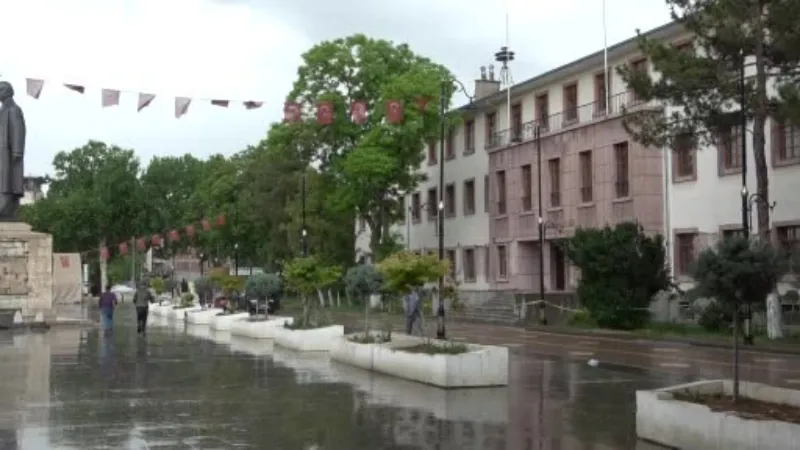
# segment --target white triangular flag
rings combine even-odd
[[[154,94],[142,93],[140,93],[139,96],[138,101],[137,112],[139,112],[143,109],[150,105],[150,103],[154,100],[155,96]]]
[[[102,89],[102,107],[116,106],[119,105],[120,94],[120,90],[106,89]]]
[[[44,80],[38,79],[26,78],[26,93],[35,99],[38,99],[41,93],[44,84]]]
[[[179,118],[186,114],[191,103],[191,99],[187,97],[175,97],[175,118]]]

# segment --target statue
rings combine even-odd
[[[10,83],[3,81],[0,85],[0,131],[0,221],[18,221],[18,212],[20,200],[24,193],[24,168],[23,163],[26,138],[26,127],[23,112],[13,99],[14,91]]]

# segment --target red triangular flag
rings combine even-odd
[[[316,114],[317,122],[322,125],[331,125],[333,122],[333,106],[332,102],[328,101],[321,101],[317,103],[317,110]]]
[[[301,109],[299,104],[294,102],[286,102],[284,106],[284,122],[292,123],[297,122],[301,120]]]
[[[119,90],[106,89],[102,89],[102,107],[116,106],[119,104],[120,94]]]
[[[26,90],[27,94],[35,99],[38,99],[40,95],[44,85],[44,81],[40,79],[36,79],[26,78]]]
[[[85,87],[80,85],[70,84],[64,84],[64,86],[71,90],[72,90],[81,94],[84,94],[85,90]]]
[[[386,103],[386,113],[387,121],[391,124],[399,124],[403,122],[404,115],[403,110],[403,105],[402,101],[396,100],[388,100]]]
[[[109,255],[107,247],[104,246],[100,248],[100,259],[103,261],[107,261],[109,257]]]
[[[180,235],[178,231],[179,230],[171,230],[170,233],[170,239],[172,242],[176,242],[180,240]]]
[[[161,246],[161,239],[160,235],[156,234],[155,234],[151,236],[151,244],[153,247],[157,247]]]
[[[219,226],[221,227],[225,225],[225,216],[222,214],[221,214],[217,216],[216,221],[217,226]]]
[[[263,104],[263,102],[251,101],[246,101],[243,103],[246,110],[251,110],[260,108]]]
[[[155,96],[154,94],[143,93],[139,93],[137,109],[137,112],[139,112],[150,105],[153,100],[154,100]]]
[[[201,225],[204,231],[206,231],[206,232],[211,230],[210,222],[206,219],[202,219],[204,220],[201,220]]]
[[[175,114],[175,118],[180,118],[188,112],[188,109],[191,103],[191,99],[187,97],[176,97],[175,100],[174,110]]]
[[[186,233],[189,238],[193,238],[195,235],[195,226],[193,225],[187,225],[185,228]]]
[[[353,101],[351,104],[351,120],[355,123],[359,125],[364,125],[367,121],[367,103],[364,101]]]
[[[425,111],[429,102],[428,98],[424,96],[420,96],[416,98],[416,104],[419,110],[421,111]]]
[[[226,108],[229,106],[229,100],[211,100],[211,103],[212,105]]]
[[[126,255],[128,251],[128,244],[124,242],[119,244],[119,250],[121,255]]]

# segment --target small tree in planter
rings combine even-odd
[[[179,305],[172,308],[177,309],[184,309],[192,307],[194,303],[194,294],[187,292],[181,295]]]
[[[360,264],[360,265],[352,267],[346,272],[344,279],[346,288],[348,295],[361,300],[365,305],[365,325],[364,335],[367,339],[370,335],[370,321],[369,314],[371,307],[369,297],[373,294],[378,293],[381,289],[383,282],[383,276],[374,265],[368,264]]]
[[[779,280],[788,271],[788,261],[767,242],[753,241],[740,237],[721,240],[714,248],[704,250],[699,256],[692,275],[697,284],[690,293],[694,296],[713,298],[720,308],[727,310],[733,318],[734,358],[734,379],[733,400],[737,401],[739,390],[738,344],[740,321],[739,312],[742,305],[752,303],[763,304],[770,293],[774,291]]]
[[[166,292],[170,294],[170,296],[173,296],[178,285],[177,281],[171,278],[169,278],[164,280],[164,292]]]
[[[211,299],[213,292],[213,283],[209,277],[199,277],[194,283],[195,291],[199,298],[201,305],[205,306],[214,299]]]
[[[151,289],[155,292],[156,297],[160,306],[161,303],[161,295],[163,294],[165,285],[164,279],[160,277],[154,277],[149,280],[149,285]]]
[[[445,260],[439,260],[436,255],[419,255],[407,251],[403,251],[390,256],[379,263],[378,268],[385,280],[384,285],[386,291],[400,297],[408,294],[414,289],[419,288],[428,283],[434,282],[449,273],[449,262]]]
[[[272,273],[258,273],[250,276],[245,283],[245,289],[248,294],[256,297],[256,316],[259,312],[259,305],[264,301],[266,309],[267,302],[271,299],[276,299],[281,293],[283,289],[283,281],[279,275]],[[265,308],[264,314],[266,321],[267,311]]]
[[[283,275],[287,287],[301,296],[303,308],[301,317],[293,323],[292,328],[301,329],[309,329],[318,328],[325,325],[319,316],[317,306],[318,302],[314,298],[318,290],[335,282],[341,275],[341,269],[336,266],[325,266],[314,256],[293,259],[284,266]]]

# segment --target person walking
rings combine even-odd
[[[114,310],[118,302],[116,295],[111,291],[110,286],[107,285],[104,292],[100,295],[98,303],[101,316],[101,322],[104,332],[108,333],[112,331],[113,327],[113,318]]]
[[[413,288],[404,298],[404,310],[406,321],[406,334],[412,335],[415,323],[421,319],[420,302],[420,298],[416,288]],[[417,328],[422,335],[421,324],[418,324]]]
[[[133,302],[136,308],[137,326],[137,333],[144,335],[146,334],[146,328],[149,311],[149,304],[154,302],[154,297],[147,286],[145,284],[141,284],[134,295]]]

